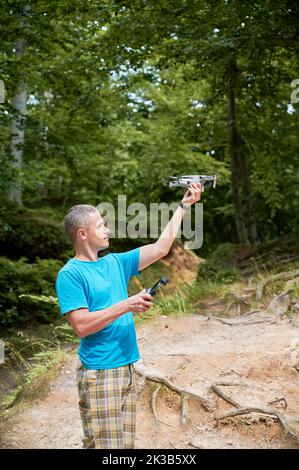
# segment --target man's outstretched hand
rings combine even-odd
[[[202,188],[200,183],[191,183],[188,189],[184,195],[182,201],[183,204],[188,207],[195,203],[199,201],[201,197]]]

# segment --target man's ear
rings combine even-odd
[[[87,238],[86,235],[86,230],[82,228],[81,228],[77,230],[77,235],[79,239],[84,240]]]

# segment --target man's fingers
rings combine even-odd
[[[194,199],[198,200],[200,198],[201,194],[201,189],[202,191],[201,184],[199,183],[191,183],[188,188],[188,192],[186,194],[184,199],[187,203],[190,202],[194,202]]]
[[[143,305],[149,307],[153,306],[153,302],[147,301],[144,300],[142,304]]]
[[[144,312],[145,311],[149,309],[153,304],[151,303],[145,303],[147,304],[140,305],[138,309],[138,311]]]
[[[201,191],[201,189],[195,185],[194,188],[194,192],[195,194],[199,194]]]
[[[145,300],[151,301],[153,298],[153,296],[149,295],[151,294],[145,293],[140,296]]]
[[[195,192],[200,192],[201,190],[201,183],[192,183],[192,188],[193,188]]]
[[[152,300],[153,296],[151,296],[151,295],[147,293],[147,289],[145,289],[138,294],[138,295],[142,297],[143,298],[150,300]]]

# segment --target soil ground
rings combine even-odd
[[[284,437],[277,419],[268,415],[255,413],[219,420],[215,419],[220,415],[235,408],[210,390],[211,385],[219,382],[235,384],[218,387],[243,407],[251,406],[280,411],[285,417],[291,429],[299,435],[299,373],[297,369],[299,338],[299,327],[298,318],[285,318],[275,322],[258,323],[258,319],[251,316],[252,323],[228,325],[202,315],[179,317],[158,317],[149,323],[140,325],[137,330],[142,360],[135,366],[151,373],[163,375],[175,385],[194,391],[210,400],[214,410],[208,412],[196,399],[189,399],[189,421],[181,425],[181,396],[163,386],[158,395],[156,409],[158,420],[157,424],[151,408],[151,398],[154,387],[153,382],[145,381],[137,374],[138,395],[137,434],[136,447],[145,449],[156,448],[286,448],[296,446]],[[75,379],[76,355],[70,352],[68,360],[51,386],[46,398],[37,402],[30,408],[13,418],[1,443],[1,448],[81,448],[82,433]],[[274,404],[269,403],[282,398]]]

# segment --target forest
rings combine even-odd
[[[199,313],[218,324],[233,321],[252,310],[259,315],[272,312],[277,321],[291,321],[292,333],[285,327],[285,340],[296,340],[296,316],[299,312],[299,141],[298,136],[299,110],[299,6],[296,0],[264,0],[248,2],[240,0],[87,0],[4,0],[0,6],[1,43],[0,54],[0,280],[0,326],[9,361],[8,370],[0,365],[2,409],[8,409],[40,388],[42,377],[65,360],[65,344],[77,344],[70,327],[61,320],[55,290],[56,274],[73,255],[73,248],[65,236],[63,220],[69,208],[78,204],[100,205],[103,201],[117,207],[119,195],[126,195],[127,204],[142,203],[148,211],[152,203],[178,204],[184,194],[182,188],[168,188],[167,177],[183,175],[217,175],[217,188],[206,188],[200,201],[203,205],[203,244],[192,251],[184,248],[185,237],[176,241],[170,255],[144,272],[140,281],[132,279],[128,292],[135,293],[164,275],[170,275],[173,281],[158,298],[158,302],[148,319],[161,318],[170,327],[176,316]],[[110,243],[109,251],[122,252],[154,242],[148,233],[136,238],[115,236]],[[281,424],[287,435],[299,443],[299,432],[292,430],[276,411],[274,426]],[[140,438],[139,447],[155,445]],[[291,364],[298,376],[299,359]],[[136,324],[145,329],[146,316]],[[133,221],[133,213],[127,214],[126,221]],[[224,442],[215,442],[212,446],[225,446]],[[281,348],[293,348],[286,343]],[[262,317],[256,320],[269,322]]]

